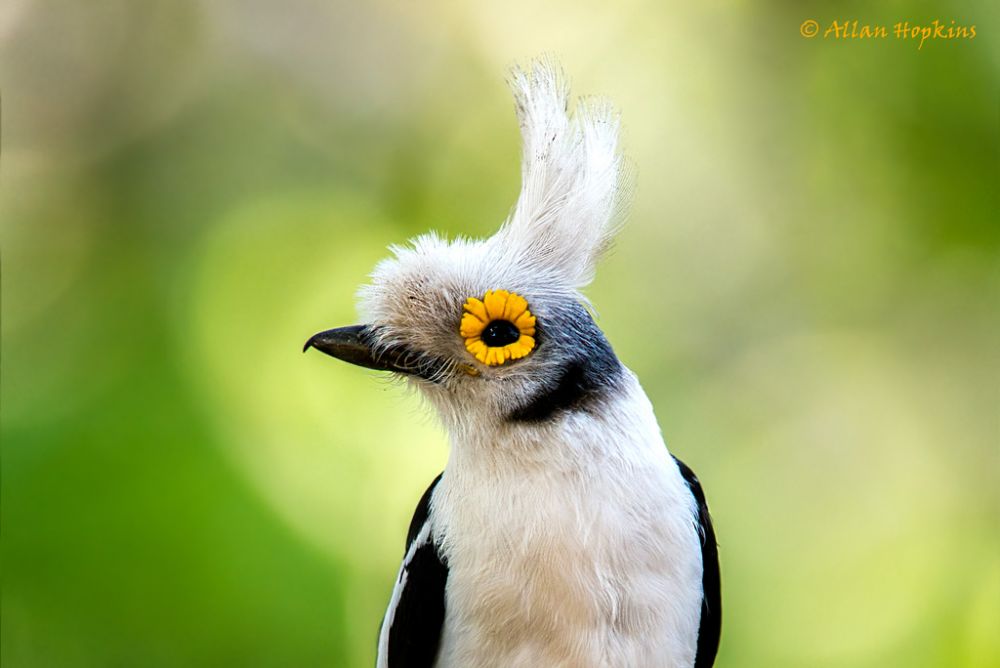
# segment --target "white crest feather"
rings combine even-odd
[[[510,79],[523,140],[522,189],[513,213],[494,239],[517,257],[518,262],[527,264],[542,275],[572,287],[581,287],[591,281],[599,255],[609,247],[620,212],[627,197],[622,158],[618,151],[619,117],[610,103],[601,99],[582,99],[572,114],[569,109],[569,87],[558,65],[548,60],[537,61],[528,69],[513,69]]]

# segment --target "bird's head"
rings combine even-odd
[[[420,236],[375,267],[370,284],[361,289],[361,309],[367,324],[330,330],[313,336],[305,345],[361,366],[398,373],[413,380],[453,426],[481,420],[538,422],[571,410],[586,410],[588,400],[616,384],[624,371],[589,313],[579,290],[591,280],[598,258],[609,245],[624,199],[622,160],[617,148],[618,119],[609,103],[591,100],[582,102],[569,114],[569,90],[557,67],[545,62],[512,73],[511,80],[523,140],[522,191],[509,220],[488,240],[446,240],[434,234]]]

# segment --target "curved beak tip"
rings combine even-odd
[[[317,333],[308,339],[303,347],[303,353],[313,348],[325,354],[349,363],[364,367],[381,370],[393,370],[395,369],[375,358],[367,336],[367,327],[363,325],[350,326],[338,328]]]

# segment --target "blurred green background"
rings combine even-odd
[[[984,3],[599,2],[409,3],[5,0],[0,11],[0,82],[3,86],[2,223],[2,663],[6,666],[368,666],[415,501],[448,458],[445,437],[418,398],[368,372],[299,352],[307,335],[355,320],[353,295],[387,245],[431,228],[450,234],[488,235],[506,215],[519,189],[519,139],[504,75],[509,65],[547,51],[561,58],[578,94],[607,94],[624,111],[624,144],[639,173],[634,214],[589,292],[616,352],[645,382],[671,449],[700,473],[721,540],[726,616],[719,666],[996,666],[1000,658],[1000,459],[998,324],[998,51],[996,11]],[[808,19],[978,23],[976,40],[927,43],[803,39],[798,24]]]

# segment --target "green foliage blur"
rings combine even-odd
[[[998,425],[998,89],[996,12],[984,3],[500,2],[467,3],[6,0],[0,10],[2,293],[2,666],[369,666],[413,505],[447,458],[446,438],[420,399],[376,375],[300,349],[314,331],[355,322],[354,293],[388,246],[430,228],[452,235],[488,235],[508,213],[519,188],[519,137],[504,77],[507,66],[546,52],[561,58],[578,94],[607,94],[623,112],[625,146],[639,177],[633,215],[588,293],[618,354],[644,381],[671,449],[698,472],[707,490],[722,548],[725,620],[719,666],[767,668],[1000,666],[1000,429]],[[975,40],[926,43],[802,38],[801,22],[855,19],[869,23],[944,20],[980,24]]]

